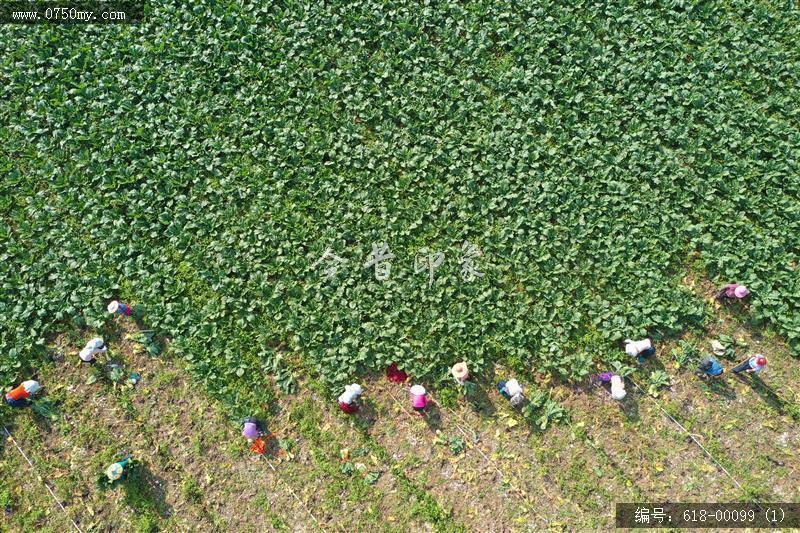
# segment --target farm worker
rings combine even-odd
[[[767,358],[760,354],[756,354],[732,369],[735,374],[739,374],[743,372],[758,374],[767,366]]]
[[[627,394],[624,388],[624,381],[621,376],[616,375],[612,372],[604,372],[596,376],[597,381],[610,384],[612,398],[619,401],[623,399]]]
[[[28,405],[29,401],[29,398],[38,392],[41,388],[40,384],[34,380],[27,380],[6,394],[5,399],[8,405],[12,407],[22,407]]]
[[[387,369],[386,374],[388,379],[393,382],[397,383],[401,383],[405,382],[408,377],[407,373],[403,371],[398,369],[397,363],[392,363]]]
[[[252,443],[259,437],[260,433],[258,429],[258,423],[255,417],[251,417],[245,418],[242,432],[242,436],[249,442],[247,443]]]
[[[454,365],[451,369],[451,373],[455,379],[459,384],[463,385],[469,377],[469,373],[466,362],[459,362]]]
[[[94,357],[98,354],[106,354],[107,349],[102,338],[94,338],[87,342],[86,346],[80,351],[79,356],[83,362],[91,363],[94,361]]]
[[[120,314],[126,316],[131,316],[132,312],[132,309],[130,305],[114,300],[107,305],[107,312],[114,314]]]
[[[411,400],[412,406],[417,413],[421,415],[423,412],[427,403],[426,391],[424,387],[420,385],[415,385],[410,388]]]
[[[614,374],[610,379],[611,387],[611,395],[614,400],[620,401],[625,398],[626,394],[627,394],[624,387],[624,382],[622,377],[618,375]]]
[[[131,457],[131,455],[120,461],[113,463],[107,467],[105,473],[109,481],[115,481],[121,478],[125,472],[125,467],[130,463]]]
[[[498,382],[497,388],[501,395],[508,399],[513,407],[519,407],[524,401],[523,389],[516,379],[510,379],[512,380]]]
[[[359,384],[354,384],[345,386],[345,392],[338,397],[339,405],[342,411],[348,414],[358,413],[359,409],[356,399],[362,394],[363,390]]]
[[[635,357],[640,364],[644,363],[646,359],[655,354],[655,349],[652,342],[652,339],[646,337],[646,339],[635,341],[628,339],[624,340],[625,346],[625,350],[628,355]]]
[[[721,376],[724,372],[724,368],[715,358],[711,357],[705,357],[699,365],[698,369],[704,376],[709,377],[717,377]]]
[[[731,299],[743,299],[749,295],[749,291],[747,287],[743,285],[732,283],[733,284],[728,284],[722,287],[716,297],[718,300]]]

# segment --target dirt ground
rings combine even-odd
[[[517,377],[524,383],[547,387],[569,414],[567,421],[542,431],[530,426],[495,390],[494,381],[509,374],[501,367],[478,382],[479,396],[444,406],[433,390],[427,416],[415,416],[409,407],[407,386],[376,376],[366,381],[361,412],[351,417],[342,413],[311,375],[303,377],[296,395],[281,396],[279,414],[269,421],[269,451],[264,457],[251,452],[239,434],[241,421],[229,419],[221,406],[196,386],[177,361],[149,356],[131,337],[136,326],[123,320],[109,338],[109,357],[142,378],[133,388],[90,377],[95,372],[79,362],[77,351],[93,334],[75,331],[53,342],[54,361],[38,373],[46,398],[58,407],[53,421],[27,410],[0,409],[4,424],[34,464],[35,475],[8,437],[0,445],[0,529],[65,530],[73,520],[85,531],[367,531],[526,531],[544,529],[578,531],[614,528],[614,502],[659,501],[800,501],[800,438],[798,382],[800,366],[779,338],[748,322],[746,310],[708,302],[714,314],[705,331],[688,333],[683,339],[705,350],[721,333],[738,340],[734,359],[722,361],[728,369],[752,352],[765,353],[771,363],[761,378],[726,376],[713,382],[703,381],[689,368],[679,368],[671,354],[678,340],[658,344],[658,355],[633,375],[625,401],[616,403],[602,386],[555,384],[532,374]],[[101,491],[94,482],[108,464],[130,452],[143,466],[141,482]],[[647,375],[658,368],[669,372],[672,384],[654,398],[632,384],[647,388]],[[701,297],[710,298],[713,286],[688,280]],[[41,480],[47,482],[66,509],[66,516],[51,499]]]
[[[146,356],[137,343],[125,339],[113,344],[108,357],[123,364],[126,372],[140,372],[142,380],[132,389],[102,381],[86,384],[92,371],[77,358],[77,351],[87,339],[74,335],[59,338],[54,345],[57,360],[40,372],[38,379],[45,387],[46,398],[58,404],[60,415],[56,421],[47,421],[28,410],[16,414],[6,426],[33,461],[39,475],[49,482],[70,516],[86,531],[149,530],[152,526],[203,531],[235,526],[237,530],[259,530],[275,508],[282,510],[276,518],[295,517],[295,528],[314,530],[300,506],[285,489],[281,491],[278,479],[264,459],[247,451],[235,425],[226,418],[219,406],[196,388],[184,373],[166,361]],[[10,501],[2,518],[5,523],[33,527],[69,525],[11,443],[6,439],[0,455],[0,470],[7,482],[4,497]],[[130,453],[144,465],[146,483],[132,491],[120,489],[97,490],[95,480],[108,464]]]

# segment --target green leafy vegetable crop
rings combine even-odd
[[[151,3],[144,24],[127,26],[1,26],[0,44],[0,384],[8,385],[43,358],[45,340],[68,321],[96,328],[111,319],[104,307],[112,297],[143,305],[143,319],[218,397],[243,408],[262,405],[273,374],[289,392],[295,385],[282,356],[300,357],[320,371],[323,381],[338,385],[394,362],[418,377],[439,380],[454,361],[466,360],[475,373],[504,358],[568,378],[584,375],[597,355],[576,349],[583,337],[598,335],[610,346],[624,338],[670,335],[704,321],[704,304],[680,282],[689,267],[718,282],[738,281],[752,288],[750,313],[769,323],[800,351],[800,278],[796,266],[800,244],[800,113],[800,13],[784,2],[530,2],[231,2],[211,4],[168,1]],[[389,279],[381,282],[364,265],[373,243],[384,242],[395,256]],[[464,240],[482,250],[475,264],[485,276],[462,280],[459,256]],[[415,272],[414,259],[422,250],[445,254],[432,282],[427,271]],[[348,261],[332,280],[312,265],[328,250]]]

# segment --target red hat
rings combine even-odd
[[[757,365],[761,367],[761,366],[765,366],[767,363],[767,359],[762,355],[758,355],[756,361]]]

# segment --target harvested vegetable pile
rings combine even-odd
[[[40,360],[46,338],[69,321],[96,327],[111,319],[104,307],[113,296],[143,305],[147,325],[174,339],[173,347],[210,389],[237,406],[255,403],[268,373],[289,387],[288,353],[298,353],[330,383],[343,384],[355,374],[391,364],[432,380],[444,377],[449,365],[464,358],[477,371],[496,360],[520,362],[569,378],[583,377],[597,360],[614,357],[614,341],[645,335],[670,335],[703,322],[704,306],[680,281],[688,271],[750,286],[753,317],[769,323],[800,351],[800,277],[796,268],[800,241],[800,44],[800,12],[780,2],[647,2],[609,7],[606,2],[229,2],[216,6],[156,1],[140,26],[0,26],[0,287],[0,384],[7,385]],[[377,280],[375,268],[364,268],[374,244],[386,243],[393,255],[389,280]],[[461,261],[465,240],[482,252],[471,264],[485,276],[466,281]],[[330,280],[319,261],[327,249],[347,261]],[[414,263],[438,252],[445,254],[432,279]]]

